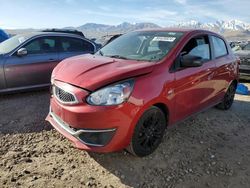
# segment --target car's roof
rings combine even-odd
[[[68,36],[82,38],[86,38],[84,37],[76,34],[68,33],[52,32],[31,32],[29,33],[21,34],[19,35],[24,35],[29,38],[37,36]]]
[[[85,37],[75,34],[71,33],[65,33],[61,32],[63,33],[59,32],[43,32],[39,31],[37,32],[33,32],[34,36],[37,35],[43,35],[58,36],[72,36],[76,37],[85,38]]]
[[[152,28],[146,29],[136,30],[139,31],[158,31],[173,32],[180,32],[184,33],[199,32],[204,32],[217,34],[208,30],[201,29],[189,28],[179,28],[167,27],[165,28]]]

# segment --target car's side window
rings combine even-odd
[[[94,46],[89,42],[85,40],[80,39],[71,37],[65,37],[61,38],[61,51],[64,52],[94,52]]]
[[[225,42],[220,38],[213,36],[211,36],[212,41],[214,49],[214,52],[215,58],[221,57],[228,54],[227,48]]]
[[[197,56],[202,58],[203,62],[209,61],[211,59],[210,50],[209,40],[207,36],[202,36],[200,37],[196,37],[191,39],[185,46],[181,52],[182,55],[188,55]]]
[[[42,37],[40,38],[34,39],[34,40],[30,42],[26,45],[24,46],[27,50],[28,54],[36,54],[51,53],[56,52],[56,39],[52,37]]]

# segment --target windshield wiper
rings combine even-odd
[[[107,57],[115,58],[128,60],[128,58],[123,56],[117,55],[112,55]]]

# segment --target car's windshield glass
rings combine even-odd
[[[26,40],[30,38],[30,35],[17,35],[9,39],[4,41],[5,42],[0,43],[0,54],[3,54],[11,52],[11,51],[17,47],[22,43],[26,41]]]
[[[121,36],[115,40],[105,46],[95,54],[111,57],[123,59],[129,59],[143,61],[156,61],[160,60],[167,55],[170,51],[176,44],[179,40],[183,34],[182,32],[154,31],[135,31],[137,32],[132,32]]]

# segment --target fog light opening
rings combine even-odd
[[[111,130],[113,131],[107,131],[99,132],[101,131],[95,132],[94,131],[88,132],[83,132],[78,135],[78,138],[82,141],[87,145],[96,146],[104,146],[108,144],[111,140],[113,137],[115,133],[115,130]]]

